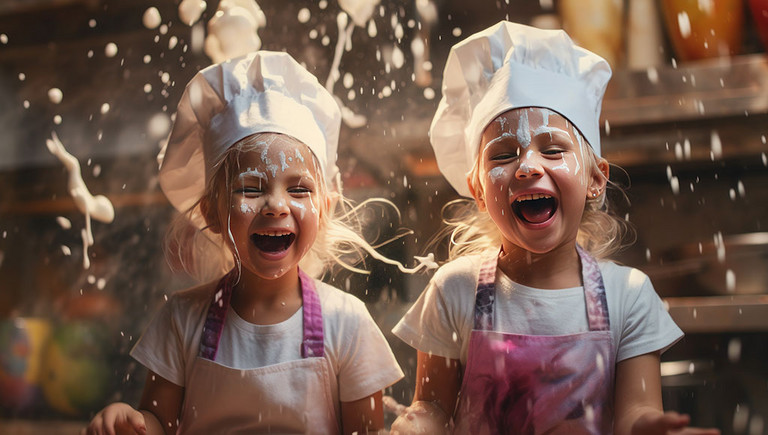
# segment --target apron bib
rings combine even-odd
[[[190,380],[185,388],[185,395],[178,433],[239,433],[328,434],[340,432],[330,388],[331,376],[324,358],[323,325],[320,303],[312,279],[299,270],[303,303],[303,328],[302,359],[253,369],[236,369],[217,364],[215,358],[232,290],[234,271],[223,277],[209,307],[201,338],[199,354],[194,361]]]
[[[494,332],[494,320],[495,279],[498,256],[484,263],[479,276],[474,314],[474,327],[469,340],[468,357],[456,413],[455,434],[608,434],[612,432],[612,406],[614,358],[605,293],[602,277],[594,258],[577,246],[582,266],[582,275],[589,327],[589,332],[555,336],[539,336]]]

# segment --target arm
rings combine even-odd
[[[342,427],[344,435],[356,433],[360,435],[371,433],[375,433],[384,428],[384,423],[382,401],[382,392],[380,391],[369,396],[355,401],[347,402],[341,402]]]
[[[173,383],[165,379],[153,372],[149,370],[139,406],[139,409],[144,416],[146,424],[147,434],[175,434],[178,428],[178,425],[184,393],[184,388]]]
[[[459,361],[455,359],[450,359],[418,351],[416,383],[414,398],[412,405],[405,410],[392,425],[392,434],[425,434],[444,433],[452,417],[460,387],[460,379],[461,375]]]
[[[129,404],[120,402],[109,405],[95,415],[86,429],[81,433],[89,435],[142,434],[158,435],[167,434],[175,434],[183,396],[184,389],[170,382],[150,371],[148,374],[139,408],[135,409]],[[172,423],[163,425],[160,421]]]
[[[458,360],[446,358],[418,351],[417,360],[417,370],[414,402],[425,401],[434,403],[449,419],[453,414],[460,387],[460,364]]]
[[[660,355],[658,351],[623,360],[617,364],[616,373],[615,400],[615,431],[617,435],[661,434],[665,435],[670,433],[696,435],[717,435],[721,432],[716,429],[707,429],[689,428],[690,418],[686,415],[681,415],[675,412],[663,412],[661,394]]]

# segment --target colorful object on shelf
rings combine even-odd
[[[768,50],[768,0],[749,0],[749,5],[755,25],[763,45],[767,52]]]
[[[15,411],[25,411],[31,409],[40,404],[41,392],[40,388],[42,355],[49,338],[51,328],[49,322],[43,319],[18,317],[0,321],[0,407]]]
[[[660,2],[668,35],[677,58],[683,61],[695,60],[739,54],[741,50],[744,16],[742,0],[724,0],[712,1],[690,0],[666,0]]]
[[[104,349],[107,348],[103,326],[95,322],[76,322],[60,325],[53,334],[45,354],[42,389],[49,406],[59,412],[73,416],[86,416],[104,405],[108,393],[110,370]]]
[[[615,69],[621,64],[624,56],[623,50],[624,42],[622,28],[623,2],[614,0],[559,0],[559,11],[563,24],[563,28],[578,45],[601,56]]]

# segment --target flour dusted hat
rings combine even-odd
[[[279,133],[291,136],[309,147],[319,162],[327,180],[331,180],[336,172],[336,156],[341,118],[339,107],[330,93],[320,85],[315,77],[285,52],[257,51],[243,57],[210,66],[198,72],[189,82],[179,102],[175,121],[167,143],[158,156],[160,167],[159,181],[162,189],[175,208],[180,211],[187,211],[200,199],[214,168],[228,148],[240,140],[256,133]]]
[[[576,126],[599,157],[600,153],[599,120],[603,95],[612,72],[608,63],[598,55],[575,45],[564,31],[539,29],[519,24],[503,21],[466,39],[451,48],[445,67],[442,86],[442,97],[430,128],[430,138],[440,170],[460,195],[471,197],[465,177],[476,161],[483,129],[499,115],[511,109],[526,107],[543,107],[558,112]]]

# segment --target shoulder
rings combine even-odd
[[[213,281],[173,293],[162,308],[169,316],[180,321],[189,321],[196,322],[202,314],[206,313],[209,306],[213,298],[218,285],[218,279]]]
[[[632,310],[640,304],[645,304],[652,300],[660,299],[654,288],[649,278],[645,273],[638,269],[633,267],[621,265],[610,261],[601,261],[599,265],[603,277],[606,294],[609,303],[622,310]]]
[[[460,257],[442,265],[435,273],[432,279],[433,283],[440,287],[462,287],[470,286],[473,290],[476,284],[480,268],[487,257],[482,255],[469,255]]]
[[[614,262],[604,260],[599,262],[599,266],[603,277],[606,288],[613,288],[630,291],[638,291],[651,285],[649,277],[645,273],[638,269],[633,267],[618,264]]]
[[[367,316],[368,311],[364,303],[358,298],[331,285],[317,279],[314,279],[315,286],[320,302],[324,318],[340,316],[357,316],[364,312]]]

